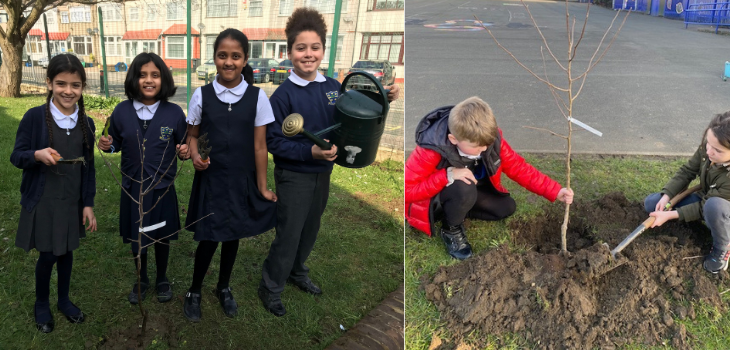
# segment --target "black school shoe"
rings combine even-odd
[[[728,269],[728,260],[730,257],[730,251],[718,249],[713,246],[711,250],[709,255],[705,257],[703,264],[704,269],[711,273],[716,274],[720,272]]]
[[[85,319],[85,317],[83,313],[75,304],[71,303],[75,308],[79,309],[79,310],[78,314],[74,315],[69,315],[65,314],[61,309],[58,305],[58,310],[65,316],[68,321],[75,324],[79,323],[83,323]]]
[[[267,311],[278,317],[284,316],[286,314],[286,310],[283,305],[279,296],[275,296],[263,287],[259,285],[258,291],[258,295],[263,304]]]
[[[48,311],[50,315],[50,320],[47,322],[38,322],[37,319],[38,319],[37,314],[37,306],[34,306],[34,315],[36,322],[36,329],[43,333],[50,333],[54,330],[55,324],[54,320],[53,315],[50,310],[50,308]]]
[[[135,305],[139,303],[138,292],[137,284],[135,283],[133,286],[132,290],[128,296],[128,300],[131,304]],[[147,290],[149,287],[148,283],[141,282],[141,289],[142,287],[141,296],[141,300],[144,301],[146,297]]]
[[[162,282],[161,282],[156,285],[157,297],[158,302],[163,303],[168,302],[172,299],[173,295],[171,285],[168,281],[164,281]],[[159,292],[162,286],[167,286],[167,290],[163,292]],[[136,298],[136,294],[135,292],[135,296]],[[144,297],[144,292],[143,295]]]
[[[301,290],[307,293],[314,295],[321,295],[322,293],[321,289],[312,282],[311,279],[307,279],[307,281],[303,282],[298,282],[290,278],[289,278],[287,282],[294,285],[295,286]]]
[[[230,287],[225,288],[220,290],[216,289],[216,295],[218,298],[224,312],[227,317],[234,318],[237,314],[237,304],[233,297]]]
[[[200,322],[202,316],[201,313],[200,302],[201,304],[201,294],[188,292],[185,297],[183,306],[184,316],[189,320],[193,322]]]
[[[461,260],[467,259],[472,256],[472,249],[465,234],[465,229],[463,225],[453,226],[444,225],[441,230],[441,237],[446,247],[447,252],[454,258]]]

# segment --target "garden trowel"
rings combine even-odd
[[[656,219],[655,217],[650,217],[642,223],[629,235],[616,247],[611,251],[611,256],[615,259],[617,254],[623,250],[630,243],[647,229],[652,226]],[[672,198],[670,200],[663,209],[665,211],[669,210],[677,203],[678,203],[690,194],[695,192],[702,187],[698,184],[676,195]]]

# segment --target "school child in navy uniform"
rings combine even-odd
[[[36,285],[35,320],[37,329],[44,333],[52,333],[55,323],[49,306],[50,282],[53,266],[57,263],[58,281],[58,310],[72,323],[84,322],[84,313],[69,300],[69,292],[74,250],[79,247],[80,238],[85,237],[84,227],[88,221],[87,231],[94,232],[97,226],[93,210],[96,184],[93,153],[94,123],[85,113],[82,91],[86,84],[85,70],[76,56],[62,54],[55,57],[49,62],[46,82],[49,90],[45,105],[32,108],[23,116],[17,131],[15,145],[10,158],[12,164],[23,170],[21,186],[21,211],[15,245],[27,251],[35,248],[40,254],[35,271]],[[75,164],[57,163],[61,158],[70,160],[83,157],[83,162]]]
[[[194,322],[199,322],[201,317],[200,303],[202,283],[218,244],[222,242],[219,277],[216,292],[226,317],[234,317],[237,313],[237,305],[231,292],[229,282],[241,238],[257,235],[273,228],[275,224],[276,195],[268,189],[266,176],[268,157],[266,145],[266,126],[274,120],[271,107],[264,91],[252,85],[252,81],[245,81],[242,71],[248,59],[248,38],[237,29],[227,29],[219,34],[214,44],[214,59],[218,73],[213,82],[196,90],[189,104],[188,120],[189,149],[196,171],[190,201],[186,225],[199,243],[196,252],[192,284],[184,300],[184,316]],[[198,136],[207,134],[211,151],[208,159],[204,162],[198,151]]]
[[[309,269],[304,264],[313,248],[320,225],[320,221],[328,199],[330,176],[337,151],[336,145],[326,152],[301,135],[289,138],[281,132],[283,120],[292,113],[300,113],[304,119],[304,129],[312,131],[321,130],[334,124],[335,104],[341,85],[338,81],[320,74],[317,70],[324,55],[327,28],[323,16],[315,10],[307,8],[298,8],[289,18],[286,26],[287,44],[294,69],[289,78],[280,85],[270,98],[276,121],[267,129],[268,150],[274,155],[276,191],[278,195],[276,236],[264,264],[258,294],[265,308],[276,316],[283,316],[286,312],[280,298],[287,280],[303,291],[316,295],[321,294],[320,288],[314,284],[308,276]],[[385,88],[390,90],[388,96],[389,102],[397,99],[399,91],[397,84]]]
[[[135,283],[128,296],[130,304],[138,304],[140,295],[144,301],[150,283],[147,271],[147,245],[153,242],[150,238],[162,241],[154,243],[157,272],[155,287],[159,303],[172,300],[173,293],[166,274],[170,251],[169,240],[177,240],[180,223],[178,204],[174,183],[177,168],[176,149],[182,155],[186,153],[188,147],[183,144],[187,126],[184,113],[179,106],[167,101],[177,92],[172,75],[161,58],[153,53],[140,53],[129,67],[124,86],[128,100],[119,103],[112,114],[108,137],[101,137],[97,146],[105,152],[121,152],[122,187],[119,221],[120,234],[125,244],[130,242],[135,265],[140,264],[140,287]],[[139,208],[140,186],[145,192],[151,185],[155,188],[141,200],[145,213],[141,227],[163,224],[160,228],[146,230],[139,243]],[[144,139],[144,169],[142,169],[141,148]],[[144,248],[138,261],[137,257],[140,245]],[[140,182],[144,178],[143,187]]]

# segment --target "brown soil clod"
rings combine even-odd
[[[717,286],[724,283],[724,275],[717,278],[704,271],[701,259],[683,259],[704,254],[709,250],[711,239],[709,231],[701,225],[672,222],[644,233],[612,260],[608,246],[614,247],[647,217],[641,204],[629,202],[622,193],[611,193],[595,201],[574,203],[568,233],[568,248],[571,254],[564,256],[559,255],[562,208],[550,206],[545,215],[529,222],[512,222],[510,226],[514,246],[529,248],[523,252],[511,250],[506,245],[484,252],[462,263],[447,267],[441,267],[424,287],[426,298],[436,305],[456,343],[468,338],[470,332],[477,330],[484,334],[516,333],[544,349],[559,349],[612,348],[631,343],[659,345],[668,340],[677,349],[690,348],[690,333],[674,319],[695,319],[694,307],[685,303],[700,301],[724,311]]]

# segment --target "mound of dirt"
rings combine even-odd
[[[563,206],[551,205],[546,215],[530,222],[513,222],[511,228],[514,246],[528,247],[528,251],[511,251],[505,246],[482,253],[462,263],[440,269],[425,287],[426,297],[438,307],[457,343],[475,329],[487,334],[518,333],[541,348],[552,349],[611,348],[633,342],[659,346],[667,338],[677,350],[689,348],[690,335],[683,325],[674,322],[674,317],[695,319],[695,312],[691,302],[702,301],[724,311],[717,287],[726,281],[727,273],[714,276],[702,270],[702,255],[707,253],[711,244],[710,231],[702,225],[672,222],[646,232],[626,248],[616,260],[610,259],[610,251],[603,243],[613,248],[647,217],[640,203],[630,203],[622,193],[611,193],[594,202],[573,203],[568,233],[568,257],[559,254]]]
[[[158,346],[162,348],[178,348],[177,332],[172,321],[160,315],[150,315],[147,322],[145,336],[142,340],[142,347],[139,346],[140,326],[136,323],[130,327],[114,329],[102,341],[98,346],[99,349],[112,350],[123,350],[146,349],[152,345]],[[139,322],[141,325],[141,316]]]

